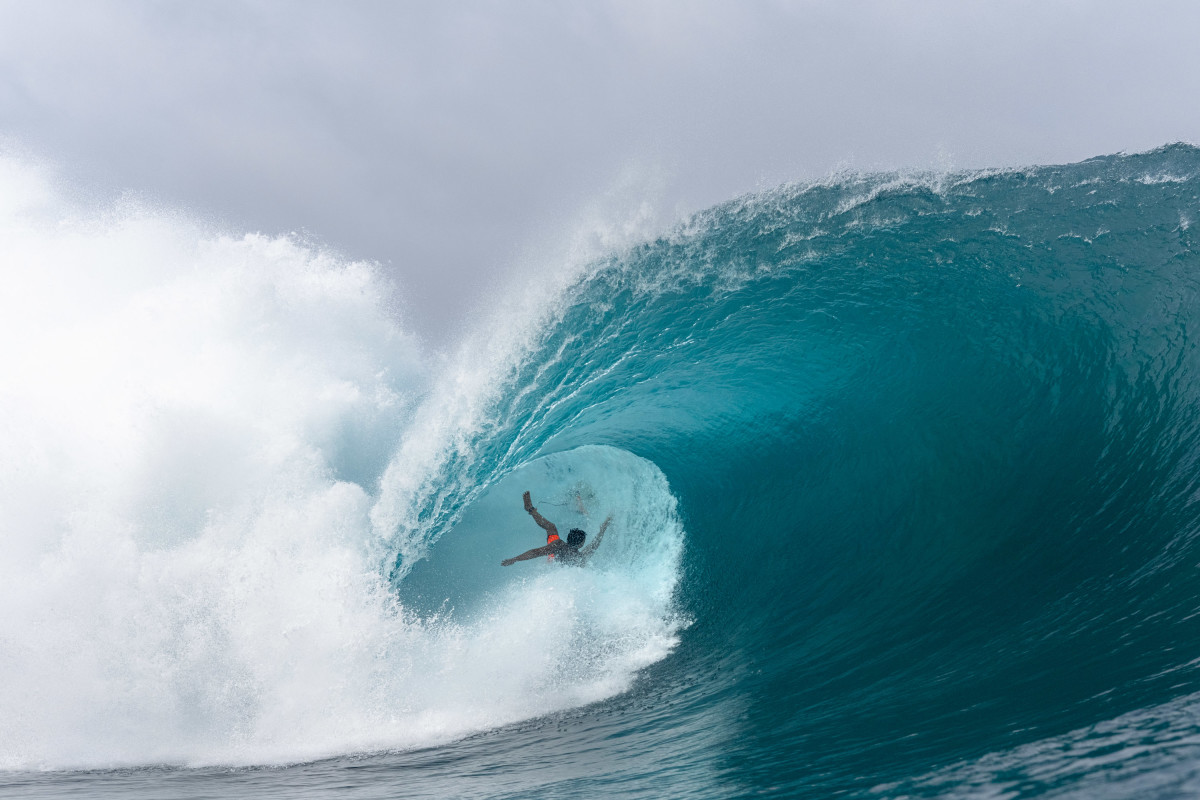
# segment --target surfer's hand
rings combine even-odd
[[[510,566],[516,560],[512,559],[506,559],[501,562],[502,567],[503,566]]]
[[[525,491],[523,495],[524,508],[528,512],[532,513],[536,509],[533,505],[531,500],[531,496],[529,491]]]

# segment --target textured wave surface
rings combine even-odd
[[[1200,266],[1191,225],[1200,213],[1200,151],[1183,145],[1058,167],[937,176],[847,176],[745,198],[699,215],[674,234],[591,263],[562,292],[476,336],[460,356],[425,356],[392,319],[386,282],[369,265],[348,264],[289,240],[225,239],[160,215],[73,216],[26,174],[7,203],[6,261],[23,265],[3,309],[10,376],[3,393],[2,572],[0,765],[12,769],[141,764],[273,763],[377,750],[371,780],[426,795],[625,795],[1172,796],[1194,785],[1200,628],[1197,319]],[[533,561],[502,570],[497,561],[540,543],[519,502],[525,488],[562,528],[615,521],[592,567],[578,571]],[[352,769],[345,756],[276,773],[302,787]],[[230,788],[271,780],[252,770]]]

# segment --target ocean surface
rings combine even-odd
[[[402,325],[398,292],[378,266],[345,260],[300,237],[235,236],[183,215],[123,200],[98,207],[58,187],[43,168],[0,160],[0,355],[0,796],[19,798],[666,798],[1174,798],[1200,795],[1200,348],[1200,149],[1175,145],[1066,165],[941,174],[846,174],[742,197],[696,215],[669,232],[568,266],[476,317],[460,348],[432,351]],[[614,521],[587,569],[536,561],[498,563],[545,540],[521,506],[522,491],[562,530]]]

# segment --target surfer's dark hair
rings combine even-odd
[[[570,529],[567,539],[567,545],[578,548],[582,545],[586,537],[585,531],[578,529]]]

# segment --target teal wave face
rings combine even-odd
[[[700,215],[670,236],[611,256],[539,307],[496,320],[461,357],[425,354],[393,320],[384,276],[288,239],[215,237],[189,221],[147,210],[83,217],[32,173],[6,188],[0,251],[19,268],[1,321],[15,346],[3,392],[0,581],[8,613],[0,616],[0,780],[8,790],[43,795],[83,781],[91,787],[253,786],[258,795],[366,783],[411,796],[1074,796],[1188,796],[1200,785],[1200,618],[1196,313],[1200,271],[1192,228],[1200,209],[1200,149],[1178,146],[1073,165],[968,175],[847,177],[741,199]],[[521,507],[524,489],[556,524],[596,533],[611,513],[607,539],[588,568],[502,560],[545,541]],[[223,766],[210,770],[140,769],[144,765]],[[52,771],[129,765],[118,773]]]
[[[1132,711],[1178,702],[1197,690],[1200,493],[1196,331],[1200,268],[1191,225],[1200,215],[1200,150],[1180,145],[1137,156],[1113,156],[1068,166],[956,176],[853,178],[746,198],[707,212],[675,235],[609,259],[580,281],[494,405],[492,426],[475,440],[469,465],[423,513],[437,539],[510,475],[541,457],[610,447],[662,472],[682,522],[683,554],[673,598],[675,612],[693,621],[673,655],[645,674],[639,732],[650,737],[715,713],[729,721],[725,736],[676,749],[680,763],[717,764],[712,792],[820,795],[895,785],[931,770],[1065,734]],[[1029,778],[1033,795],[1088,779]],[[546,493],[567,492],[565,479],[542,481]]]

